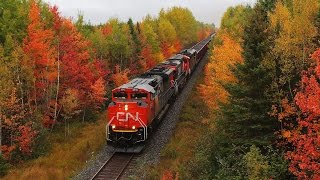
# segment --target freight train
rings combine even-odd
[[[140,145],[147,140],[155,126],[159,123],[171,104],[187,82],[192,73],[203,57],[208,49],[208,45],[214,36],[214,33],[189,49],[186,49],[157,65],[153,68],[133,79],[129,82],[118,87],[112,90],[112,101],[108,107],[106,131],[106,137],[108,144],[119,147],[117,151],[130,151],[139,152],[142,148],[130,148],[132,147]]]

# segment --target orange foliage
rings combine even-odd
[[[1,147],[1,151],[4,158],[4,159],[9,160],[11,159],[11,154],[16,148],[16,146],[14,145],[11,146],[7,145],[2,145]]]
[[[142,48],[140,56],[140,62],[139,60],[141,67],[142,65],[142,71],[145,71],[155,66],[156,65],[156,61],[152,53],[152,50],[151,45],[146,45],[146,46]]]
[[[44,115],[44,117],[42,119],[42,125],[47,128],[52,127],[53,124],[55,124],[54,119],[48,115]]]
[[[231,66],[232,68],[235,64],[244,62],[241,55],[242,49],[239,43],[230,38],[228,34],[222,32],[216,36],[220,38],[222,43],[220,45],[216,45],[212,51],[212,56],[210,57],[210,61],[207,65],[205,69],[205,83],[200,85],[199,90],[201,96],[208,106],[214,109],[218,109],[218,103],[220,102],[227,103],[228,94],[221,84],[221,83],[225,83],[236,82],[236,80],[233,74],[230,69]]]
[[[92,91],[91,97],[93,102],[91,103],[93,104],[95,109],[99,109],[101,104],[103,104],[103,102],[107,99],[104,97],[106,93],[105,82],[106,81],[102,78],[99,78],[91,87]]]
[[[103,35],[107,36],[111,34],[112,34],[112,25],[110,24],[106,24],[102,29],[102,31]]]
[[[122,71],[120,71],[120,66],[118,65],[114,68],[116,69],[115,73],[111,76],[112,81],[114,82],[115,86],[121,86],[123,84],[128,82],[129,80],[128,75],[130,71],[129,69],[126,69]]]
[[[179,175],[177,172],[175,179],[173,173],[173,172],[166,170],[163,174],[161,180],[178,180],[179,179]]]
[[[182,49],[181,41],[178,39],[176,39],[173,45],[174,49],[175,49],[175,53],[181,51]]]
[[[293,116],[292,115],[296,114],[296,109],[293,104],[291,104],[287,98],[286,98],[281,101],[281,106],[283,109],[283,111],[279,113],[278,114],[278,119],[279,121],[283,121],[285,118],[289,118]]]
[[[165,59],[169,58],[170,57],[181,50],[181,44],[179,40],[178,39],[172,44],[171,44],[167,42],[162,42],[161,45],[162,54],[163,54]]]

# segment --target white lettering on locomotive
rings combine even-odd
[[[117,120],[120,121],[125,122],[129,120],[129,118],[133,119],[134,121],[138,121],[139,119],[139,114],[140,113],[136,112],[136,116],[135,116],[128,112],[117,112]]]

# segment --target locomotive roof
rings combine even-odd
[[[158,77],[155,76],[151,77],[140,77],[133,79],[129,82],[115,89],[126,89],[131,88],[142,89],[148,92],[155,93],[154,87],[151,85],[154,83],[158,83],[161,79],[161,77]]]
[[[181,54],[177,54],[169,58],[169,60],[182,60],[184,56]]]
[[[145,77],[151,77],[155,75],[161,76],[164,79],[168,79],[170,74],[174,71],[172,69],[167,67],[162,64],[158,64],[157,66],[145,73],[140,76]]]
[[[171,60],[166,61],[161,64],[167,65],[176,66],[182,63],[181,62],[181,61],[175,59],[171,59]]]

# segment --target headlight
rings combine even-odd
[[[114,125],[112,125],[112,129],[115,129],[117,127]]]
[[[137,128],[134,126],[132,126],[132,129],[135,130]]]
[[[126,103],[125,107],[125,111],[128,111],[128,105]]]

